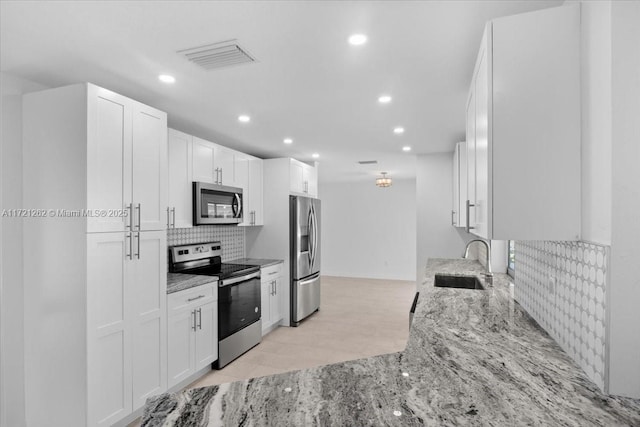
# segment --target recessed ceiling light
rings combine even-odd
[[[286,144],[292,144],[293,140],[290,138],[286,138],[282,141]]]
[[[174,76],[163,74],[161,75],[159,75],[158,78],[161,82],[168,83],[168,84],[175,83],[176,80]]]
[[[411,147],[409,146],[405,146],[401,148],[403,149],[402,150],[406,152],[411,151]]]
[[[242,115],[238,116],[238,121],[245,123],[249,122],[250,121],[250,117],[247,115]]]
[[[348,40],[351,45],[355,45],[356,46],[365,44],[367,41],[367,36],[363,34],[355,34],[350,36]]]
[[[396,134],[403,134],[405,130],[404,129],[403,127],[397,127],[393,129],[393,132]]]
[[[382,95],[378,98],[378,102],[383,103],[388,103],[392,100],[391,96],[387,95]]]
[[[312,156],[314,158],[319,158],[319,154],[317,153],[313,153]]]

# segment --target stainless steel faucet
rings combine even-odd
[[[464,259],[468,258],[469,249],[471,244],[475,242],[480,242],[485,245],[486,249],[486,266],[485,279],[488,284],[492,284],[493,280],[493,275],[491,265],[491,251],[490,246],[488,242],[482,239],[473,239],[467,243],[463,256]]]

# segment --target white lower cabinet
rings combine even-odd
[[[283,307],[282,300],[282,273],[283,263],[282,263],[261,268],[261,298],[262,320],[262,329],[263,335],[267,333],[279,324],[283,317],[281,308]]]
[[[162,231],[142,232],[87,234],[87,349],[88,425],[108,426],[142,407],[148,397],[164,392],[167,387],[166,368],[166,232]]]
[[[168,295],[168,387],[171,388],[199,370],[214,362],[218,357],[218,324],[217,301],[217,282],[211,283]]]

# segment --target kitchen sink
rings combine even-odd
[[[436,273],[435,277],[434,286],[439,287],[459,288],[470,289],[484,290],[484,288],[479,280],[474,276],[464,276],[442,275],[437,275]]]

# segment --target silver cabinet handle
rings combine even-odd
[[[278,271],[275,271],[268,273],[268,275],[273,275],[278,273]]]
[[[171,208],[167,207],[167,228],[171,228],[171,222],[170,209]]]
[[[455,218],[455,213],[456,213],[453,209],[451,212],[451,225],[453,226],[457,225],[455,223],[454,216]]]
[[[127,258],[131,260],[133,259],[132,254],[132,239],[131,234],[130,232],[125,234],[125,259],[127,259]],[[129,250],[127,254],[127,246]]]
[[[202,312],[200,307],[197,311],[198,313],[198,327],[201,331],[202,327]]]
[[[475,207],[475,204],[471,204],[470,201],[471,200],[466,200],[466,225],[465,229],[468,234],[472,228],[473,230],[475,227],[470,226],[470,209],[471,207]]]
[[[137,252],[135,253],[134,254],[137,259],[140,259],[140,232],[136,232],[135,236],[133,237],[137,239]]]
[[[172,215],[172,219],[171,228],[175,228],[176,220],[176,209],[174,206],[171,210]]]
[[[141,227],[141,205],[142,204],[138,203],[135,208],[137,211],[137,230],[140,231]],[[133,231],[133,228],[132,229]]]
[[[130,229],[132,229],[133,215],[133,205],[130,203],[125,206],[125,210],[126,208],[129,212],[128,217],[128,222],[125,223],[125,228]]]
[[[195,332],[196,330],[196,312],[194,309],[191,313],[192,317],[193,317],[192,324],[192,328]]]
[[[188,302],[191,302],[205,297],[205,295],[199,295],[199,296],[192,298],[187,299]]]
[[[223,169],[221,168],[218,170],[220,171],[220,175],[219,184],[223,184]]]

